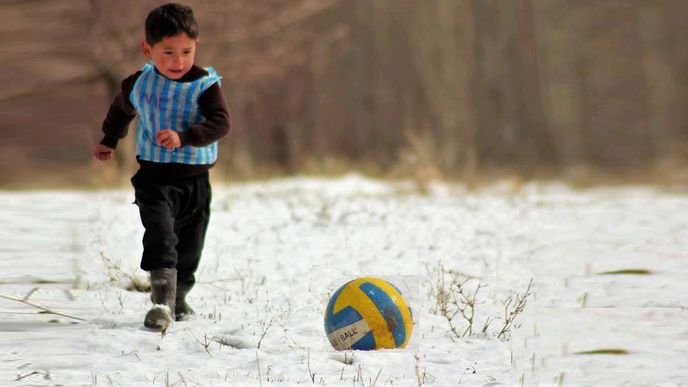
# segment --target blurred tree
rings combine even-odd
[[[223,85],[233,118],[233,133],[224,142],[220,165],[249,174],[262,164],[289,172],[335,160],[384,171],[422,165],[452,176],[469,178],[484,170],[503,167],[530,176],[545,170],[559,171],[578,166],[593,166],[611,171],[634,170],[665,160],[687,161],[688,115],[683,106],[688,97],[688,48],[683,42],[688,26],[681,17],[688,12],[688,2],[681,0],[577,0],[526,0],[509,2],[494,0],[254,0],[248,1],[190,0],[200,24],[199,65],[213,65],[224,76]],[[55,0],[1,2],[0,6],[2,46],[0,56],[9,69],[0,75],[4,85],[0,93],[0,129],[10,134],[0,155],[4,171],[15,170],[17,161],[31,169],[88,162],[88,143],[98,140],[100,123],[108,102],[124,77],[143,65],[138,46],[147,12],[163,0]],[[119,170],[126,176],[134,166],[132,136],[122,144]]]

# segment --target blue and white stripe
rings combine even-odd
[[[220,82],[221,78],[212,67],[205,68],[209,74],[191,82],[179,82],[168,79],[156,72],[153,64],[148,63],[143,67],[142,72],[136,81],[129,98],[139,115],[136,135],[137,141],[137,156],[143,160],[162,163],[178,163],[198,165],[205,165],[214,163],[217,159],[217,141],[206,146],[198,147],[187,145],[171,151],[157,144],[155,140],[157,132],[166,129],[182,132],[190,129],[190,125],[203,122],[204,118],[201,113],[198,101],[201,94],[216,82]]]

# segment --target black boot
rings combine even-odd
[[[150,271],[151,285],[152,292],[151,299],[155,305],[147,313],[144,320],[144,326],[148,328],[159,329],[164,332],[170,324],[174,321],[172,316],[175,316],[175,304],[177,277],[177,270],[172,268],[164,268]]]
[[[178,284],[177,288],[176,297],[175,304],[176,302],[175,317],[176,321],[180,321],[184,320],[195,313],[185,300],[186,296],[193,286],[193,284]]]

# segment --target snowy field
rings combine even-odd
[[[142,319],[149,307],[149,294],[130,289],[146,277],[138,267],[143,233],[131,189],[95,192],[0,192],[0,386],[289,386],[293,385],[354,386],[429,386],[568,385],[688,386],[688,194],[641,187],[576,190],[559,185],[527,185],[517,190],[502,184],[469,193],[460,186],[437,184],[426,194],[418,194],[411,185],[392,184],[352,175],[337,179],[298,178],[246,184],[215,185],[212,217],[197,284],[188,299],[199,315],[193,320],[175,323],[164,337],[143,328]],[[323,313],[330,295],[347,280],[364,275],[384,277],[402,290],[414,312],[414,332],[407,349],[371,352],[333,351],[323,331]],[[512,311],[520,299],[526,305],[505,328],[505,311]],[[460,305],[474,313],[471,326],[460,313],[448,320]],[[460,302],[459,287],[474,302],[472,310]]]

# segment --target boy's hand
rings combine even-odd
[[[106,161],[112,159],[115,150],[111,148],[101,144],[96,144],[94,147],[92,152],[94,159],[101,161]]]
[[[161,131],[156,134],[156,140],[158,144],[170,150],[181,147],[181,141],[179,136],[177,132],[170,129],[166,129]]]

